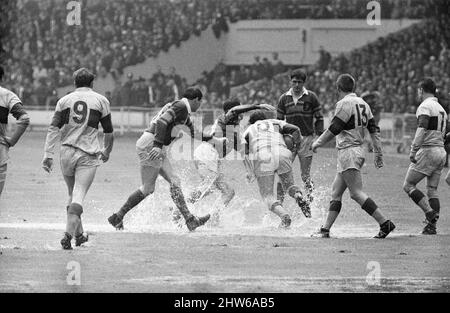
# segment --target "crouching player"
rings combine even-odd
[[[437,191],[440,177],[446,161],[446,152],[444,148],[444,137],[446,132],[447,122],[447,114],[435,96],[436,90],[436,85],[432,79],[427,78],[419,83],[418,96],[422,102],[417,109],[416,115],[418,120],[418,127],[411,147],[410,156],[411,163],[406,175],[403,187],[404,190],[415,203],[424,211],[426,219],[424,228],[422,234],[432,235],[437,233],[436,229],[436,225],[439,218],[440,204]],[[423,193],[417,188],[417,184],[426,177],[427,179],[427,191],[428,201]]]
[[[15,146],[27,128],[30,122],[29,116],[23,107],[20,99],[11,91],[0,86],[0,198],[5,184],[7,168],[8,154],[10,148]],[[6,136],[6,130],[8,122],[8,115],[11,114],[17,121],[17,128],[11,137]],[[0,81],[3,79],[4,71],[0,65]]]
[[[395,228],[394,224],[383,216],[375,202],[364,193],[362,189],[362,178],[360,170],[365,161],[364,153],[362,146],[364,142],[364,129],[367,128],[371,136],[375,154],[375,167],[380,169],[383,165],[382,152],[379,134],[380,130],[376,125],[372,113],[368,104],[354,93],[355,87],[355,80],[350,74],[344,74],[339,76],[336,83],[339,94],[340,101],[336,104],[335,114],[328,129],[313,143],[311,148],[314,152],[329,141],[336,136],[336,146],[338,151],[337,172],[332,187],[332,197],[326,222],[315,236],[328,238],[331,228],[339,214],[342,206],[342,195],[348,187],[352,199],[356,201],[364,210],[378,222],[380,226],[380,231],[374,238],[384,238]]]
[[[175,174],[167,155],[167,148],[173,142],[176,131],[175,127],[184,125],[189,128],[190,132],[192,138],[197,138],[197,133],[194,128],[190,116],[191,112],[195,112],[200,108],[202,97],[202,92],[197,88],[188,88],[184,93],[182,99],[166,104],[152,120],[148,129],[146,129],[135,145],[140,162],[140,172],[142,181],[142,185],[135,191],[131,194],[121,208],[115,213],[108,218],[109,223],[117,229],[123,229],[123,218],[131,209],[135,207],[149,195],[154,192],[157,177],[160,175],[170,184],[170,194],[173,201],[184,218],[188,229],[192,231],[206,223],[211,218],[209,214],[202,217],[196,217],[189,211],[182,192],[180,178]],[[212,136],[199,136],[202,141],[211,141],[217,144],[222,144],[224,140],[217,140]]]
[[[83,211],[83,201],[94,179],[97,168],[100,164],[99,158],[104,162],[108,161],[113,145],[113,129],[111,119],[109,100],[92,90],[94,75],[85,68],[81,68],[74,73],[74,78],[76,90],[62,98],[57,103],[54,115],[46,137],[44,158],[42,164],[44,170],[50,173],[53,167],[54,151],[60,130],[61,132],[60,164],[63,176],[68,189],[69,196],[67,210],[67,220],[66,231],[61,242],[63,249],[68,250],[72,249],[71,239],[75,237],[75,245],[79,246],[88,240],[88,236],[84,233],[81,218]],[[104,149],[100,148],[98,137],[98,123],[102,125],[104,136]]]
[[[266,119],[266,112],[259,110],[251,114],[249,120],[250,125],[243,134],[244,148],[244,164],[246,168],[248,180],[252,181],[256,178],[261,196],[270,211],[271,211],[281,218],[281,227],[288,228],[291,223],[291,217],[274,195],[274,185],[275,173],[277,174],[284,189],[292,198],[294,198],[304,214],[308,218],[312,217],[308,202],[304,198],[298,186],[294,184],[294,180],[292,170],[292,152],[288,150],[283,135],[291,136],[294,145],[293,150],[301,144],[302,137],[298,127],[280,120],[274,119]]]
[[[198,201],[203,197],[213,192],[213,189],[218,189],[222,194],[223,203],[225,208],[235,196],[235,191],[225,179],[223,168],[224,158],[234,150],[240,152],[240,139],[239,126],[242,114],[253,110],[262,109],[268,112],[272,111],[274,118],[276,114],[275,108],[267,104],[255,105],[241,105],[237,99],[231,99],[224,102],[223,107],[224,113],[217,118],[211,130],[211,134],[220,137],[227,138],[223,145],[213,146],[207,143],[202,143],[195,151],[194,155],[196,168],[202,178],[202,182],[198,188],[192,193],[188,201],[194,203]]]

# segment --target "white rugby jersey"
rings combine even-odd
[[[103,96],[95,92],[90,88],[86,87],[82,87],[65,96],[58,101],[56,106],[54,119],[52,125],[61,129],[61,144],[72,146],[92,155],[97,154],[101,149],[98,137],[98,126],[100,122],[111,114],[109,101]],[[112,132],[112,129],[108,130],[104,129],[104,132]]]
[[[260,120],[249,126],[243,135],[243,141],[249,144],[249,151],[252,153],[256,153],[264,149],[269,149],[273,150],[278,149],[281,147],[287,148],[285,143],[281,132],[283,128],[287,123],[284,121],[276,119],[267,119],[265,120]]]
[[[21,104],[21,101],[17,95],[11,91],[7,89],[0,86],[0,144],[4,144],[4,138],[6,135],[6,129],[8,122],[8,116],[13,108],[17,104]]]
[[[416,112],[416,117],[419,119],[420,116],[424,115],[429,117],[429,122],[428,127],[425,131],[424,139],[422,145],[423,146],[444,146],[444,138],[446,130],[447,115],[443,107],[439,103],[436,97],[429,97],[422,102],[419,106]]]
[[[334,116],[343,122],[343,129],[340,133],[336,135],[336,148],[339,150],[355,146],[360,146],[364,143],[365,129],[367,129],[369,122],[373,117],[370,107],[365,101],[354,93],[350,93],[338,102],[337,102]]]

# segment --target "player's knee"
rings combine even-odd
[[[68,214],[72,214],[77,216],[80,217],[82,215],[83,211],[83,209],[81,205],[77,203],[71,203],[68,208],[67,211]]]
[[[366,197],[365,194],[360,191],[351,191],[350,194],[351,199],[359,203],[363,203],[364,202]]]
[[[155,189],[155,184],[145,184],[140,187],[140,190],[144,196],[147,196],[153,193]]]
[[[407,181],[405,179],[405,182],[403,184],[403,190],[408,194],[410,194],[411,191],[414,190],[415,186]]]
[[[427,186],[427,195],[428,199],[438,198],[438,194],[437,187],[431,186]]]

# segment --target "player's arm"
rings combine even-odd
[[[11,137],[5,137],[5,140],[9,147],[13,147],[19,140],[26,130],[28,126],[30,123],[30,119],[27,113],[20,102],[14,104],[11,109],[10,112],[16,120],[16,126],[17,126],[15,131],[12,135]]]
[[[374,118],[372,114],[370,114],[367,128],[371,137],[375,157],[374,161],[375,165],[376,168],[380,168],[383,167],[383,154],[381,140],[380,131],[380,127],[376,125],[375,119]]]
[[[241,105],[234,107],[228,111],[225,115],[224,121],[227,126],[230,123],[232,123],[237,119],[239,115],[250,111],[263,108],[260,105],[256,104],[243,104],[245,105]]]
[[[283,95],[279,98],[276,109],[277,111],[277,119],[281,120],[285,120],[285,110],[284,97]]]
[[[344,130],[346,124],[351,116],[350,110],[346,109],[342,103],[338,103],[336,107],[336,112],[327,130],[323,132],[316,141],[312,144],[311,149],[315,152],[317,148],[321,147],[330,141],[336,136]]]
[[[300,129],[297,126],[287,123],[283,125],[281,129],[281,133],[284,135],[287,135],[291,137],[293,141],[294,145],[294,149],[296,149],[301,146],[300,145],[303,139]]]
[[[211,144],[216,148],[217,147],[221,147],[226,141],[227,143],[227,138],[225,137],[217,137],[212,133],[206,134],[196,129],[195,128],[190,118],[189,117],[186,123],[186,126],[188,126],[190,130],[190,134],[192,138],[207,142]]]
[[[109,159],[110,154],[112,150],[114,142],[113,128],[112,124],[111,115],[110,113],[100,119],[100,122],[102,126],[104,135],[103,142],[103,147],[104,147],[101,153],[101,160],[106,163]]]
[[[429,126],[430,117],[431,115],[429,109],[425,106],[423,105],[418,107],[417,114],[417,122],[418,126],[411,146],[410,154],[410,158],[411,162],[415,163],[416,162],[415,157],[417,152],[421,147],[423,143],[425,135],[425,133]]]
[[[42,162],[42,165],[45,171],[50,172],[52,169],[54,156],[54,152],[56,144],[58,140],[59,132],[65,122],[67,118],[68,112],[61,110],[61,104],[62,103],[58,102],[55,109],[51,124],[48,128],[46,138],[44,150],[44,158]]]
[[[314,93],[313,95],[313,116],[315,121],[314,124],[315,135],[320,136],[324,131],[324,119],[322,109],[322,107],[316,95]]]

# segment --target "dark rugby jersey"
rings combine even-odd
[[[304,89],[302,96],[298,100],[295,105],[292,93],[292,89],[282,95],[278,101],[277,110],[277,118],[281,120],[286,119],[286,122],[299,127],[303,136],[309,136],[314,134],[320,135],[323,131],[324,126],[322,110],[321,106],[315,93],[311,91]]]
[[[189,128],[191,137],[196,138],[197,134],[202,141],[207,141],[213,138],[210,136],[205,136],[196,132],[191,121],[190,116],[191,111],[189,103],[187,99],[183,98],[183,99],[172,102],[165,105],[152,120],[149,127],[145,131],[155,135],[154,144],[157,147],[169,146],[170,144],[176,136],[177,131],[173,129],[179,125],[184,125]]]

